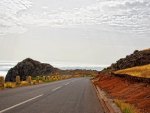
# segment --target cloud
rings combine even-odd
[[[113,30],[117,30],[121,32],[145,33],[149,33],[150,31],[150,4],[149,0],[133,0],[135,1],[127,0],[97,0],[97,2],[85,7],[81,7],[72,9],[67,9],[59,8],[56,10],[48,10],[48,6],[41,6],[41,12],[36,11],[28,11],[32,5],[33,4],[35,4],[27,0],[1,0],[0,3],[0,26],[1,32],[6,32],[9,27],[10,30],[18,27],[24,29],[23,32],[25,31],[26,26],[40,26],[61,27],[66,27],[82,25],[103,25],[111,27]]]
[[[42,9],[48,9],[48,7],[46,6],[42,6]]]
[[[21,12],[26,10],[31,6],[31,2],[30,2],[26,0],[0,0],[0,35],[1,35],[9,33],[20,33],[25,31],[25,29],[20,21],[18,17],[20,13]]]

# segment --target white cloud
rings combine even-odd
[[[114,28],[114,30],[118,30],[124,32],[134,32],[145,33],[150,32],[150,4],[149,0],[133,0],[135,1],[127,0],[98,0],[97,3],[92,4],[89,6],[71,9],[66,10],[68,9],[59,8],[56,10],[44,10],[43,11],[39,13],[35,11],[33,12],[27,11],[32,5],[32,3],[27,0],[1,0],[0,3],[0,28],[2,32],[6,31],[6,29],[11,28],[22,27],[24,30],[26,26],[44,26],[59,27],[57,26],[63,27],[67,27],[77,25],[93,25],[102,24]],[[42,9],[48,9],[48,7],[46,6],[42,6],[41,5]]]
[[[46,6],[42,6],[42,9],[48,9],[48,7]]]
[[[20,21],[18,17],[21,11],[27,10],[31,5],[31,2],[30,2],[26,0],[0,0],[0,35],[6,34],[9,33],[17,33],[24,32],[25,30],[25,29]]]

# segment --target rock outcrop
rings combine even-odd
[[[135,50],[133,54],[129,55],[128,55],[124,58],[122,58],[115,63],[114,63],[109,67],[105,70],[110,70],[114,71],[124,69],[133,67],[138,66],[147,65],[145,64],[150,64],[150,49],[145,49],[147,50],[143,50],[141,51]]]
[[[9,70],[6,76],[5,81],[9,81],[14,82],[16,77],[17,76],[19,75],[21,79],[21,80],[25,80],[26,78],[26,76],[30,76],[35,77],[37,76],[51,74],[56,72],[60,69],[55,68],[49,64],[41,63],[32,59],[28,58],[26,59],[21,62],[20,62],[14,67]]]

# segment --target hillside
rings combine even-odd
[[[20,76],[21,80],[25,80],[26,78],[26,76],[30,76],[34,77],[40,75],[44,75],[54,73],[60,69],[55,68],[49,64],[42,63],[37,61],[30,58],[28,58],[20,62],[14,67],[9,70],[6,76],[5,81],[10,81],[14,82],[15,81],[15,77],[18,75]]]
[[[140,51],[136,50],[130,55],[128,55],[124,58],[119,59],[116,63],[114,63],[109,67],[106,69],[105,70],[115,71],[118,70],[129,68],[137,66],[140,66],[150,64],[150,49],[144,49],[146,50],[142,50]]]
[[[139,66],[134,67],[121,70],[115,71],[114,74],[121,74],[119,75],[123,74],[126,75],[124,74],[138,77],[150,78],[150,63],[149,65]]]
[[[115,63],[113,64],[109,67],[100,72],[99,73],[95,79],[95,85],[96,85],[101,89],[106,92],[107,92],[108,96],[109,97],[113,99],[115,103],[115,100],[120,100],[117,102],[121,102],[120,105],[120,107],[123,113],[127,113],[126,110],[130,111],[131,109],[129,108],[131,108],[135,111],[133,112],[128,112],[131,113],[150,113],[150,67],[150,49],[144,49],[146,50],[138,51],[139,50],[134,51],[134,53],[130,55],[128,55],[124,58],[122,58]],[[126,104],[127,106],[122,106]]]
[[[99,71],[93,70],[78,69],[72,70],[62,70],[54,67],[49,64],[39,62],[39,61],[34,60],[30,58],[28,58],[20,62],[15,66],[9,70],[6,76],[5,81],[7,82],[9,81],[14,82],[16,77],[16,76],[20,76],[21,80],[26,80],[26,76],[30,76],[34,77],[44,75],[67,75],[71,76],[73,75],[82,77],[85,76],[96,76],[98,72]]]
[[[72,70],[63,70],[59,71],[59,74],[62,75],[71,75],[84,76],[96,76],[98,72],[99,71],[93,70],[79,69],[76,69]]]

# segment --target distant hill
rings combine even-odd
[[[42,75],[51,74],[56,72],[60,69],[55,68],[49,64],[39,62],[39,61],[34,60],[30,58],[28,58],[20,62],[15,66],[9,70],[6,76],[5,81],[13,81],[11,82],[15,81],[15,77],[19,75],[21,79],[21,80],[25,80],[26,78],[26,76],[30,76],[34,77],[40,75]]]
[[[82,77],[83,76],[95,76],[99,73],[98,72],[97,70],[93,70],[79,69],[76,69],[72,70],[63,70],[59,71],[59,74],[62,75],[78,75]]]
[[[91,70],[102,71],[100,70],[104,69],[104,67],[98,66],[74,66],[68,67],[70,66],[66,67],[60,67],[60,69],[65,70],[77,70],[75,69],[84,70]]]
[[[124,58],[122,58],[115,63],[114,63],[109,67],[103,70],[107,70],[114,71],[124,69],[133,67],[138,66],[140,66],[150,64],[150,49],[146,49],[144,50],[140,50],[142,51],[136,50],[130,55],[128,55]]]
[[[56,68],[49,64],[39,62],[39,61],[34,60],[30,58],[28,58],[20,62],[15,66],[9,70],[5,78],[6,83],[7,82],[9,81],[14,82],[16,77],[16,76],[20,76],[21,80],[26,80],[26,76],[30,76],[34,77],[44,75],[56,75],[54,74],[63,75],[71,75],[88,76],[92,76],[90,75],[94,76],[97,75],[98,71],[94,70],[77,69],[71,69],[63,70]]]

